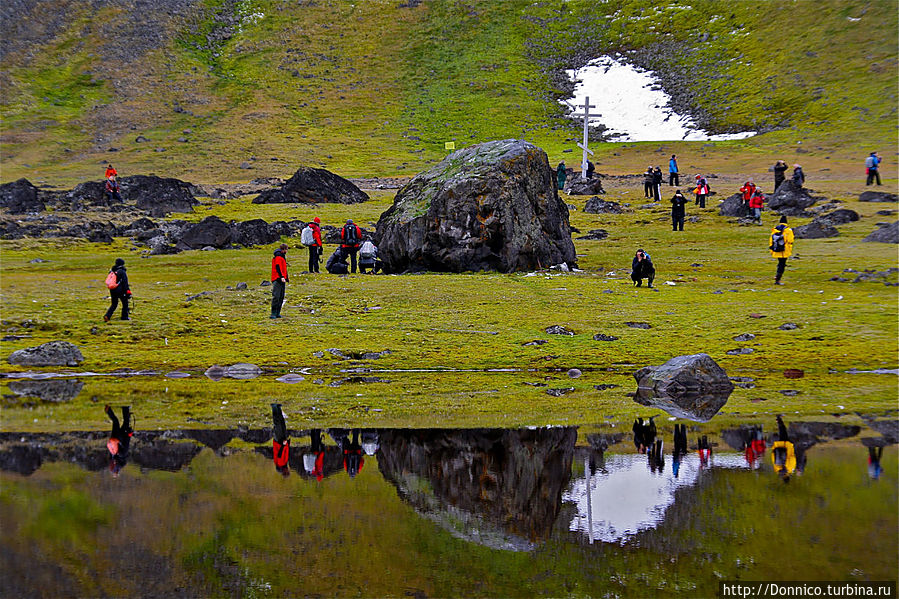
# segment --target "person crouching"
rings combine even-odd
[[[638,249],[632,262],[632,270],[631,277],[637,287],[642,286],[642,279],[648,279],[648,287],[652,289],[655,276],[655,270],[650,256],[642,249]]]

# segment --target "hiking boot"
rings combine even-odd
[[[129,321],[132,319],[129,317],[122,317],[121,320],[125,321]]]
[[[105,322],[109,322],[110,318],[108,315],[104,315],[103,317],[103,321]]]
[[[782,286],[784,284],[778,279],[776,279],[774,283],[776,285]]]

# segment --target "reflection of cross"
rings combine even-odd
[[[582,179],[587,179],[588,159],[588,154],[592,156],[593,152],[588,147],[588,134],[589,120],[591,116],[601,116],[597,114],[590,114],[589,109],[597,106],[589,104],[589,97],[585,97],[585,101],[584,105],[579,105],[575,108],[583,108],[584,110],[583,114],[574,113],[573,116],[581,117],[584,119],[583,142],[576,145],[583,150],[582,159]]]

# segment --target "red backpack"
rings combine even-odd
[[[118,287],[119,284],[116,272],[114,271],[110,271],[105,280],[105,283],[108,289],[112,290]]]

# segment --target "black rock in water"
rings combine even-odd
[[[4,208],[14,214],[19,214],[31,212],[39,212],[45,210],[45,205],[39,196],[38,189],[31,184],[26,178],[22,178],[13,182],[0,185],[0,207]]]
[[[870,242],[893,243],[899,243],[899,220],[885,226],[882,226],[867,236],[861,241]]]
[[[378,247],[387,272],[442,271],[457,272],[494,270],[504,272],[540,269],[564,263],[571,267],[576,266],[575,248],[571,239],[567,207],[559,198],[554,175],[543,150],[522,140],[503,140],[487,142],[457,151],[427,171],[420,174],[398,191],[392,207],[382,214],[377,225]]]
[[[772,210],[782,215],[793,216],[802,216],[806,214],[806,209],[812,206],[816,201],[824,199],[816,197],[810,195],[809,191],[793,182],[792,179],[788,179],[780,185],[775,193],[769,197],[768,207]]]
[[[291,178],[279,188],[265,191],[252,200],[254,204],[283,203],[305,203],[309,204],[326,203],[334,203],[349,204],[365,202],[370,198],[350,181],[324,169],[305,167],[300,167]]]

